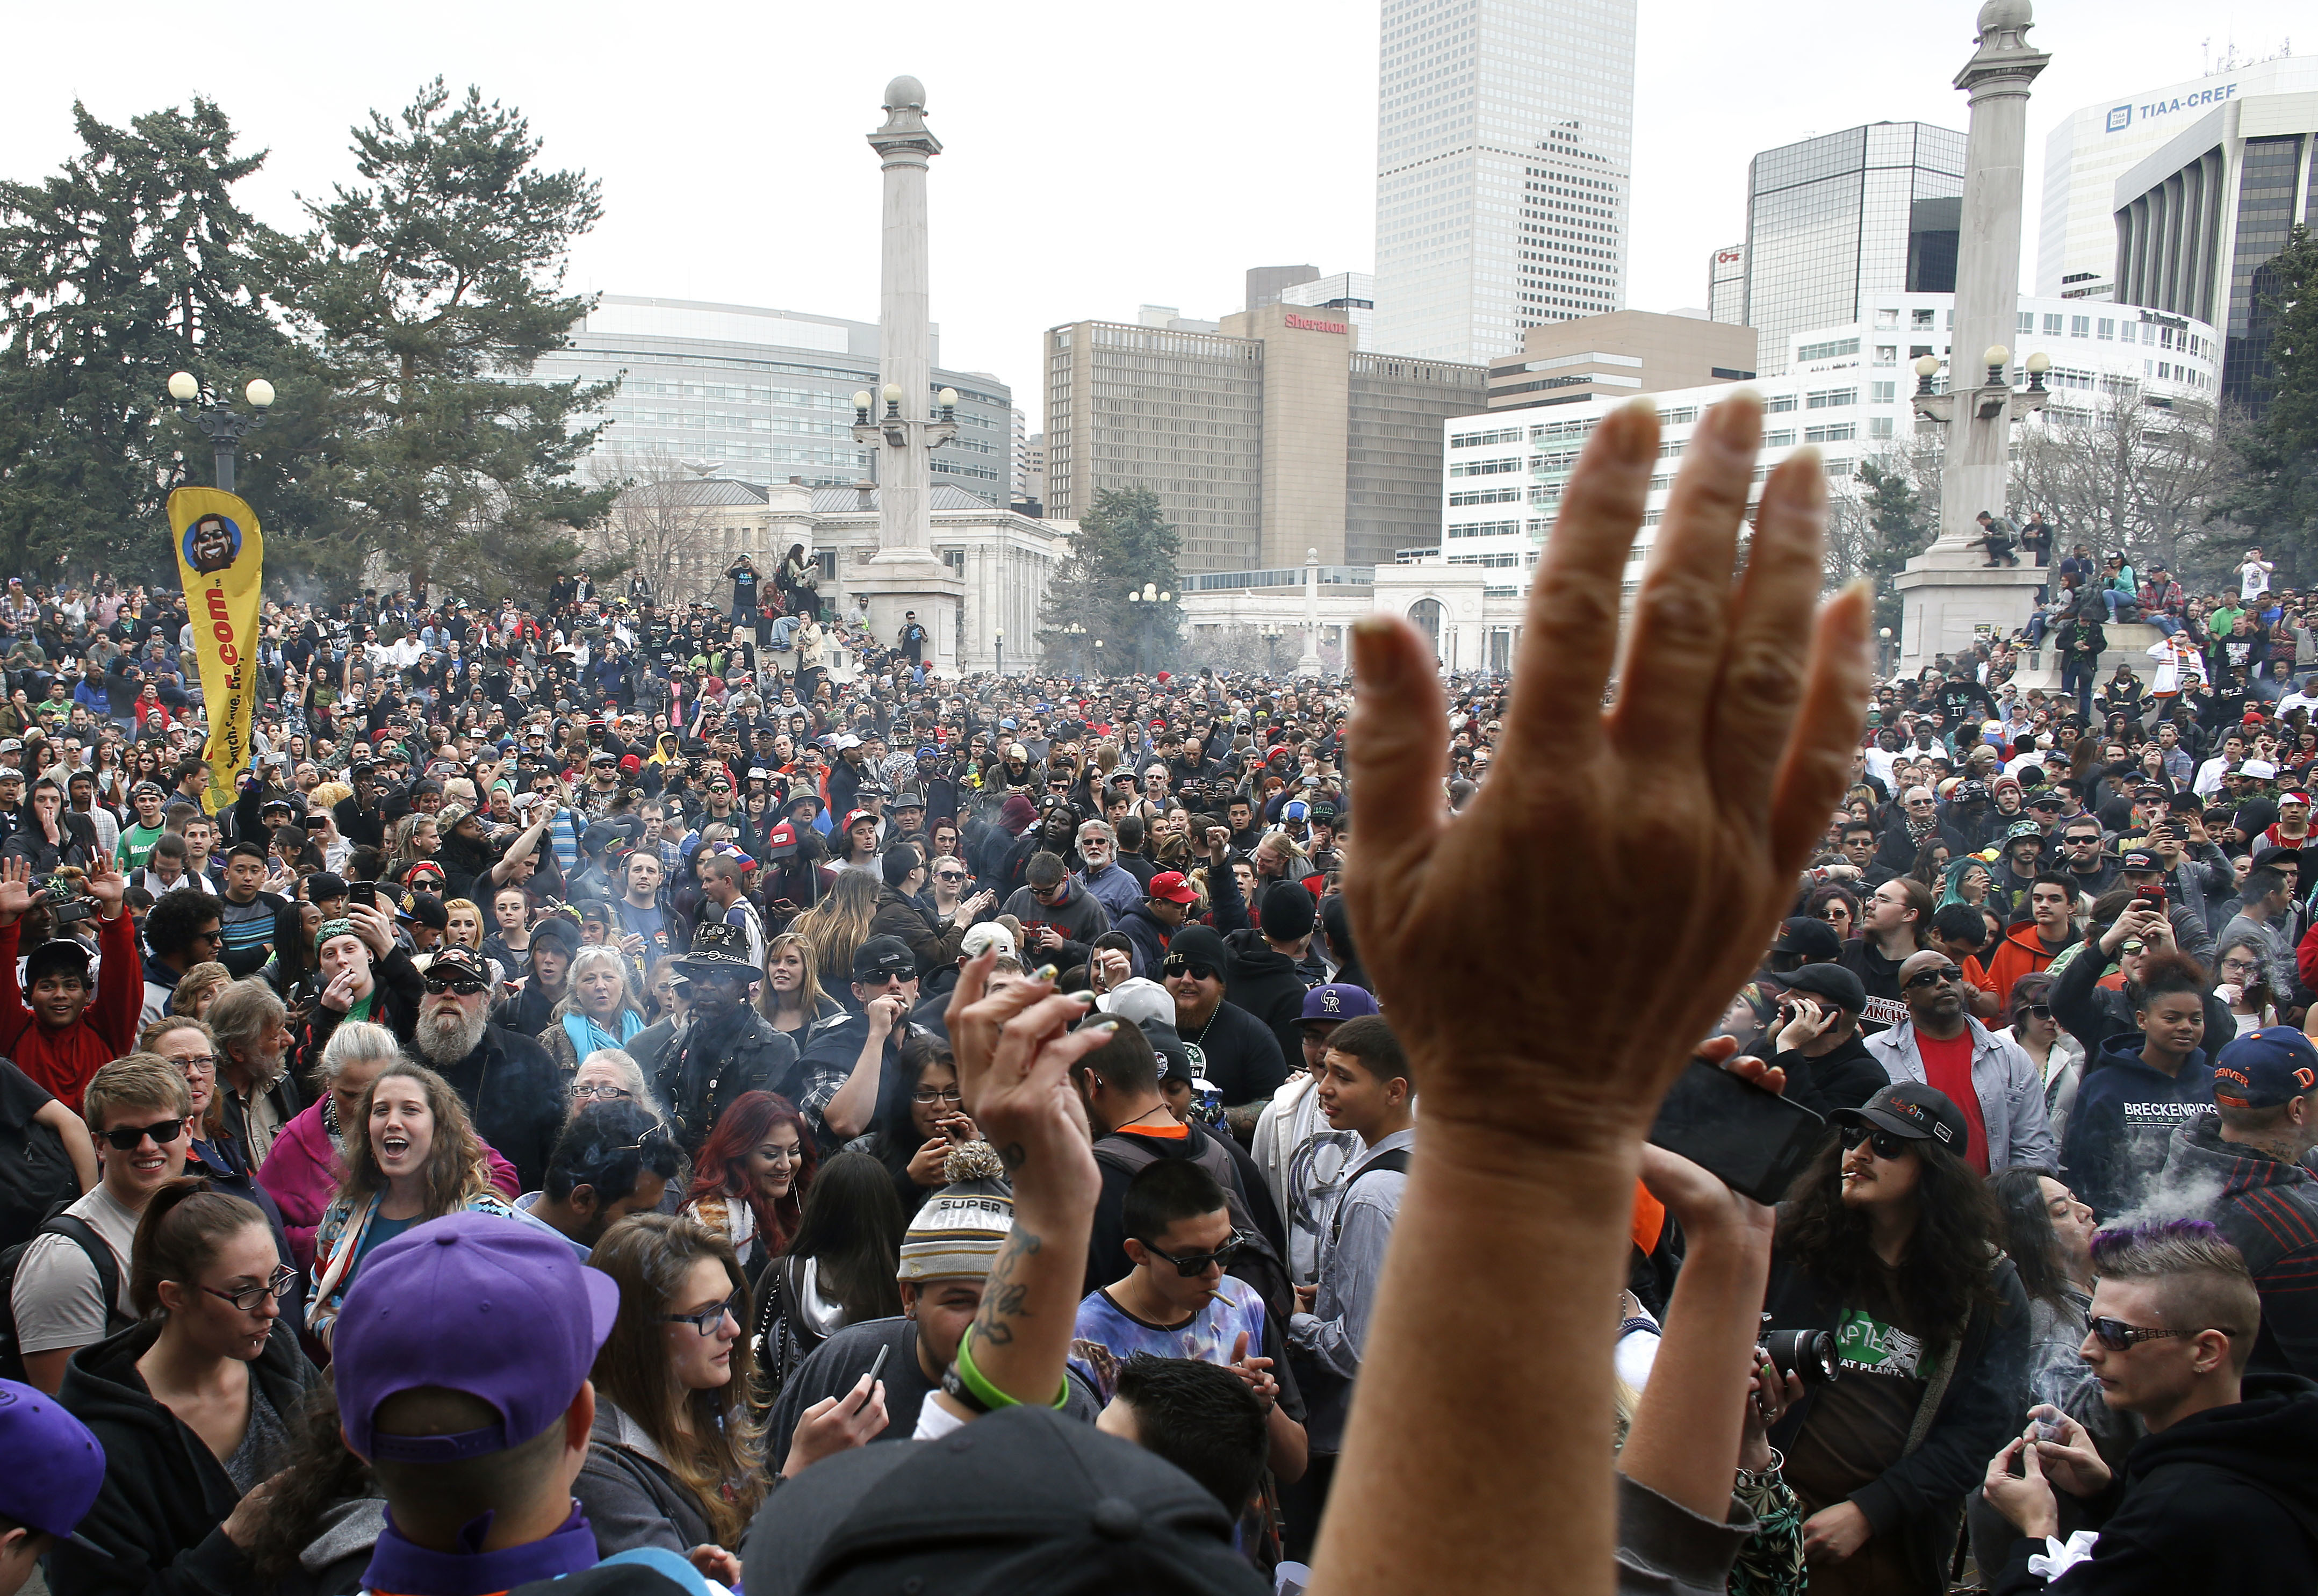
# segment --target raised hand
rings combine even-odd
[[[85,868],[85,887],[87,895],[100,905],[102,916],[106,919],[117,918],[121,911],[126,887],[126,879],[110,858],[101,853],[92,858]]]
[[[31,869],[30,860],[20,855],[0,859],[0,924],[12,924],[32,907],[35,896],[31,888]]]

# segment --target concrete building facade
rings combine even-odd
[[[1281,302],[1227,317],[1217,335],[1084,321],[1050,329],[1044,341],[1047,401],[1046,511],[1052,519],[1078,519],[1102,489],[1149,486],[1181,534],[1183,572],[1227,572],[1289,565],[1316,546],[1325,563],[1367,563],[1438,535],[1441,419],[1478,408],[1484,399],[1480,367],[1357,351],[1352,324],[1334,312]]]
[[[1488,405],[1493,410],[1560,405],[1598,397],[1622,397],[1712,383],[1748,381],[1757,374],[1757,342],[1755,329],[1698,318],[1629,310],[1531,328],[1517,356],[1492,363],[1488,368]]]
[[[1763,373],[1776,374],[1792,333],[1856,320],[1869,299],[1895,293],[1954,292],[1963,184],[1965,134],[1918,122],[1878,122],[1761,152],[1749,164],[1747,236],[1741,249],[1745,288],[1736,297],[1737,322],[1755,328],[1761,340]],[[1719,319],[1733,306],[1728,293],[1712,306]]]
[[[535,369],[535,381],[622,379],[606,413],[612,422],[580,469],[607,478],[671,474],[678,466],[706,466],[721,475],[766,487],[800,475],[809,483],[849,484],[873,474],[872,452],[852,437],[853,392],[880,387],[878,326],[805,312],[608,293],[572,330],[571,347],[541,358]],[[1009,490],[1011,389],[986,374],[946,371],[936,363],[925,402],[943,385],[957,389],[957,436],[933,452],[933,480],[957,485],[993,504],[1003,503]]]
[[[2294,93],[2242,93],[2225,98],[2194,120],[2175,122],[2172,136],[2118,177],[2114,186],[2114,298],[2121,302],[2215,325],[2223,332],[2221,396],[2258,412],[2263,408],[2278,287],[2271,266],[2294,225],[2318,219],[2318,87]]]
[[[1527,325],[1620,309],[1623,302],[1631,164],[1637,0],[1382,0],[1379,97],[1375,348],[1389,353],[1472,364],[1512,352]]]

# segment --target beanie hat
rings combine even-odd
[[[1037,818],[1037,808],[1027,796],[1018,793],[1008,796],[1001,809],[1001,823],[1008,832],[1018,834]]]
[[[1280,882],[1264,896],[1258,917],[1263,935],[1274,942],[1293,942],[1310,934],[1316,923],[1316,905],[1313,895],[1297,882]]]
[[[949,1183],[929,1198],[910,1224],[899,1253],[898,1278],[911,1281],[986,1277],[1014,1222],[1011,1187],[1002,1177],[1001,1160],[986,1142],[970,1142],[953,1150],[946,1158],[943,1173]]]
[[[568,918],[561,915],[550,915],[543,917],[532,929],[532,936],[535,942],[544,938],[558,945],[567,957],[576,952],[580,943],[578,927]]]

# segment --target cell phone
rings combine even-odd
[[[377,884],[373,881],[357,881],[348,883],[348,902],[350,906],[355,906],[373,909],[377,906]]]
[[[1819,1114],[1702,1059],[1694,1059],[1668,1093],[1648,1140],[1700,1165],[1741,1195],[1768,1205],[1779,1202],[1823,1142],[1828,1123]]]
[[[867,1374],[867,1394],[873,1394],[892,1350],[892,1344],[888,1342],[880,1346]]]
[[[2135,904],[2147,907],[2152,907],[2161,912],[2164,911],[2168,902],[2166,891],[2161,885],[2148,885],[2136,888],[2134,896]]]

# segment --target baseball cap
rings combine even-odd
[[[2237,773],[2251,779],[2266,780],[2275,778],[2277,772],[2276,766],[2269,761],[2255,759],[2243,762]]]
[[[23,1466],[11,1467],[0,1480],[0,1513],[40,1533],[69,1539],[99,1495],[106,1471],[106,1454],[87,1427],[47,1395],[27,1384],[0,1379],[0,1456],[17,1457]]]
[[[1140,976],[1122,982],[1096,999],[1096,1006],[1104,1014],[1117,1015],[1139,1026],[1154,1021],[1173,1025],[1177,1009],[1172,996],[1161,983]]]
[[[1181,872],[1170,870],[1158,873],[1152,878],[1147,889],[1148,897],[1184,905],[1195,903],[1198,896]]]
[[[1298,1023],[1333,1022],[1375,1015],[1380,1011],[1373,995],[1364,988],[1347,983],[1334,983],[1315,987],[1306,992]]]
[[[914,978],[917,967],[915,955],[899,936],[885,934],[869,937],[857,949],[852,960],[852,979],[860,981],[890,975],[898,975],[905,978]]]
[[[2033,808],[2049,808],[2056,810],[2063,807],[2064,799],[2056,791],[2040,790],[2027,800],[2027,807]]]
[[[2161,872],[2164,868],[2161,861],[2154,852],[2145,848],[2134,848],[2125,852],[2119,857],[2118,867],[2122,872]]]
[[[424,893],[412,893],[396,912],[398,919],[441,931],[447,930],[447,907],[440,898]]]
[[[616,1317],[620,1290],[608,1276],[582,1265],[562,1237],[536,1225],[483,1213],[461,1211],[396,1237],[371,1250],[344,1302],[334,1336],[333,1377],[348,1447],[365,1459],[422,1463],[452,1461],[503,1452],[529,1441],[560,1420],[585,1382]],[[438,1387],[471,1395],[497,1411],[499,1420],[480,1429],[448,1435],[410,1436],[375,1430],[376,1411],[393,1394],[423,1387]]]
[[[2006,844],[2024,839],[2042,841],[2044,834],[2039,826],[2033,821],[2018,821],[2008,827],[2004,838]]]
[[[1051,1409],[1024,1404],[993,1413],[940,1440],[919,1446],[867,1446],[822,1460],[769,1497],[748,1530],[742,1582],[750,1596],[799,1596],[805,1591],[1005,1590],[1016,1596],[1073,1596],[1123,1591],[1254,1596],[1271,1587],[1231,1545],[1232,1521],[1212,1492],[1156,1454]]]
[[[1934,1140],[1959,1158],[1965,1155],[1969,1130],[1963,1114],[1945,1094],[1924,1083],[1909,1080],[1892,1083],[1880,1089],[1859,1109],[1838,1108],[1828,1117],[1837,1124],[1864,1123],[1910,1140]]]
[[[1797,954],[1811,960],[1833,960],[1841,952],[1841,942],[1830,924],[1806,915],[1785,919],[1770,951],[1780,954]]]
[[[961,952],[968,959],[978,958],[983,952],[994,951],[1000,958],[1019,958],[1019,950],[1013,936],[1001,922],[985,920],[971,926],[961,940]]]
[[[847,814],[840,829],[848,832],[858,823],[865,821],[876,823],[878,817],[867,810],[857,808]]]
[[[2228,1107],[2259,1109],[2277,1106],[2318,1088],[2318,1049],[2299,1029],[2274,1024],[2244,1032],[2222,1049],[2214,1065],[2214,1101]]]
[[[1861,978],[1846,967],[1832,962],[1810,963],[1781,977],[1788,990],[1827,998],[1846,1013],[1864,1014],[1867,997]]]

